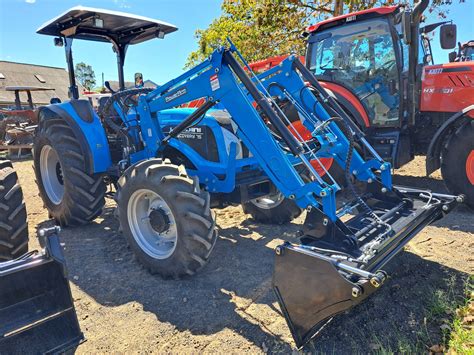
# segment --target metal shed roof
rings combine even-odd
[[[55,90],[32,91],[33,101],[36,104],[49,104],[51,97],[57,97],[64,101],[68,99],[68,87],[69,83],[67,70],[61,68],[30,64],[5,61],[0,60],[0,72],[4,74],[5,78],[0,80],[0,104],[5,105],[14,104],[15,97],[14,92],[9,91],[5,88],[18,87],[46,87]],[[21,102],[27,104],[27,96],[24,92],[20,94]],[[44,84],[39,82],[35,75],[40,74],[46,81]],[[77,82],[80,94],[85,89]]]

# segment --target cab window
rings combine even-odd
[[[387,126],[399,126],[399,78],[394,46],[389,24],[386,19],[373,19],[348,24],[322,31],[313,35],[310,41],[312,45],[310,55],[310,69],[321,79],[341,84],[357,95],[365,107],[372,125]]]

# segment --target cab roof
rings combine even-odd
[[[157,37],[162,38],[164,36],[177,30],[178,28],[172,24],[142,16],[134,15],[122,12],[94,8],[88,7],[78,6],[70,9],[42,25],[37,31],[38,34],[57,36],[61,36],[78,39],[103,42],[114,42],[123,45],[140,43]]]
[[[389,6],[373,8],[351,13],[345,14],[322,21],[308,27],[306,30],[307,33],[311,33],[329,27],[335,26],[341,24],[358,20],[359,15],[363,18],[384,15],[392,13],[399,9],[400,5],[394,6]]]

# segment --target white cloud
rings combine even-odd
[[[33,4],[37,1],[35,0],[25,0],[26,3]]]

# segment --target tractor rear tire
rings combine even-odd
[[[87,224],[101,214],[105,201],[106,186],[101,175],[88,173],[85,160],[85,153],[70,126],[63,119],[51,119],[41,122],[34,143],[34,166],[37,184],[43,201],[51,216],[62,226],[78,226]]]
[[[347,186],[344,169],[339,166],[337,162],[333,159],[323,158],[320,165],[316,160],[311,159],[310,161],[312,165],[325,182],[332,184],[333,182],[326,172],[326,170],[338,184],[342,187]],[[300,120],[297,112],[293,105],[291,105],[292,109],[286,111],[286,113],[290,120],[291,124],[287,126],[291,133],[300,141],[307,141],[311,139],[311,132],[304,126]]]
[[[253,220],[260,223],[269,224],[284,224],[290,222],[301,214],[303,210],[293,201],[282,196],[280,192],[270,197],[252,200],[243,204],[242,206],[245,213],[251,215]]]
[[[168,160],[152,159],[132,165],[118,181],[119,185],[117,196],[118,216],[121,230],[140,263],[153,274],[158,274],[165,278],[177,279],[185,276],[192,275],[203,267],[207,262],[217,240],[214,217],[210,208],[210,197],[208,192],[200,190],[198,182],[189,178],[184,167],[171,164]]]
[[[466,199],[465,201],[468,206],[474,209],[474,121],[467,122],[458,128],[448,139],[442,151],[441,158],[441,173],[446,186],[451,193],[456,195],[461,194],[465,195]]]
[[[28,251],[28,234],[27,215],[22,190],[19,184],[17,175],[10,161],[6,160],[0,159],[0,262],[14,259],[22,255]]]

